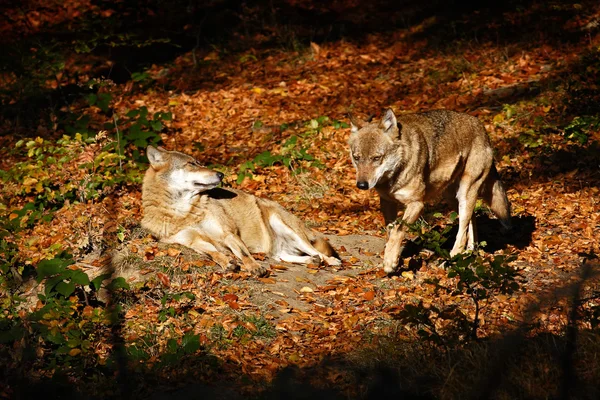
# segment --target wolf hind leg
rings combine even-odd
[[[468,226],[468,230],[467,247],[466,245],[467,250],[474,250],[477,242],[477,229],[476,224],[474,220],[474,216],[472,215]]]
[[[477,228],[473,215],[469,221],[467,237],[467,244],[466,246],[467,250],[474,250],[476,245],[478,241]],[[449,193],[445,195],[446,200],[448,204],[452,210],[458,212],[458,207],[459,203],[455,196],[453,196]]]
[[[328,255],[320,251],[311,244],[306,235],[302,235],[284,222],[280,215],[274,214],[269,217],[269,223],[274,233],[276,243],[274,256],[284,261],[289,260],[297,260],[292,262],[306,264],[312,262],[314,256],[318,256],[322,260],[333,266],[341,265],[341,261],[333,256]],[[302,255],[308,256],[306,259]]]
[[[318,264],[323,260],[318,256],[314,256],[304,255],[304,256],[288,254],[286,253],[278,254],[278,258],[282,261],[291,263],[302,264],[309,264],[313,263]]]
[[[464,175],[461,180],[459,186],[456,196],[458,201],[459,227],[455,242],[449,256],[454,256],[464,250],[467,243],[470,248],[474,248],[476,237],[475,225],[472,219],[475,206],[479,190],[483,182],[482,176],[474,179],[468,175]]]
[[[242,240],[235,234],[231,233],[226,236],[223,242],[226,247],[237,257],[242,260],[245,269],[254,275],[260,276],[264,276],[267,272],[267,268],[258,263],[252,256],[250,252]]]
[[[482,198],[488,205],[494,214],[500,221],[505,230],[510,230],[512,225],[511,222],[511,217],[510,204],[507,197],[506,192],[501,181],[495,165],[493,164],[487,177],[482,186]]]

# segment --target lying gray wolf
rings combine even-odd
[[[476,242],[476,229],[472,217],[477,198],[481,196],[506,229],[510,228],[510,205],[493,160],[493,150],[483,124],[476,118],[467,114],[444,110],[397,116],[389,108],[380,121],[371,123],[356,120],[351,117],[351,133],[349,141],[352,162],[357,172],[357,187],[363,190],[375,188],[380,197],[380,207],[387,225],[389,237],[385,247],[383,265],[385,272],[392,273],[399,263],[407,224],[392,224],[397,220],[398,203],[406,205],[402,222],[410,224],[415,222],[421,214],[425,202],[434,201],[444,196],[459,213],[459,226],[456,240],[450,253],[451,257],[465,250],[465,245],[472,250]]]
[[[163,242],[181,244],[210,257],[224,269],[236,268],[240,259],[246,270],[257,275],[264,275],[267,271],[252,257],[251,253],[265,253],[274,258],[287,262],[304,264],[324,261],[331,265],[342,264],[332,247],[320,234],[308,228],[297,218],[273,201],[256,197],[238,190],[215,188],[222,182],[223,174],[203,167],[194,158],[179,152],[148,146],[146,153],[151,164],[144,177],[142,192],[143,213],[142,226]]]

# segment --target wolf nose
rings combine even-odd
[[[217,172],[218,179],[221,180],[224,178],[224,174],[220,172]]]
[[[357,183],[357,187],[362,190],[366,190],[370,188],[369,187],[368,182],[364,181],[360,181],[358,182]]]

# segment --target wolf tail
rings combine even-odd
[[[311,244],[320,252],[324,254],[329,257],[334,257],[340,259],[340,257],[328,241],[328,240],[321,236],[318,236],[311,240]]]
[[[488,204],[492,211],[500,220],[505,230],[510,230],[512,226],[511,221],[510,203],[509,202],[506,193],[495,165],[493,164],[482,188],[482,196],[485,202]]]

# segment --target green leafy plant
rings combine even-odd
[[[173,115],[169,112],[156,112],[150,116],[147,107],[143,106],[138,109],[128,111],[125,116],[119,119],[115,117],[114,123],[109,123],[104,126],[107,128],[114,128],[117,140],[116,139],[117,153],[123,156],[127,147],[131,147],[134,160],[139,161],[146,161],[141,155],[139,150],[144,148],[151,144],[156,145],[161,142],[160,132],[162,131],[164,126],[163,122],[171,120]]]
[[[237,176],[237,183],[241,184],[246,177],[252,178],[254,171],[258,168],[266,168],[271,167],[276,164],[281,164],[297,172],[301,171],[300,165],[304,162],[309,162],[311,166],[319,167],[321,164],[308,152],[307,148],[298,145],[298,136],[293,135],[281,145],[278,154],[274,154],[269,151],[262,152],[256,156],[251,161],[247,161],[240,165]]]
[[[75,263],[70,254],[63,251],[53,258],[43,260],[36,266],[37,278],[38,283],[45,280],[45,288],[44,295],[40,299],[45,300],[56,297],[69,298],[78,288],[84,293],[88,285],[91,291],[96,292],[101,288],[103,282],[110,278],[110,274],[104,274],[100,275],[91,281],[87,274],[79,269],[69,267]],[[117,278],[109,284],[109,289],[129,288],[123,278]]]
[[[75,201],[101,197],[105,190],[115,185],[126,183],[139,183],[141,179],[140,167],[110,149],[110,141],[106,144],[106,135],[101,134],[92,138],[85,138],[77,133],[74,137],[64,136],[56,141],[51,141],[40,138],[18,141],[15,147],[17,151],[24,150],[27,156],[26,160],[15,164],[5,175],[6,179],[17,184],[16,195],[34,200],[15,213],[18,221],[22,225],[45,215],[47,211],[57,209],[67,200]]]
[[[161,361],[162,364],[175,364],[180,362],[186,356],[195,354],[196,352],[200,350],[200,344],[199,335],[193,334],[192,332],[188,332],[181,337],[181,341],[172,338],[167,341],[166,352],[162,354]]]
[[[438,278],[424,281],[434,287],[436,292],[442,291],[453,296],[465,296],[471,300],[475,308],[474,316],[470,321],[465,313],[454,305],[439,307],[432,304],[425,306],[422,302],[416,305],[412,304],[406,305],[398,316],[404,323],[416,327],[419,336],[437,344],[477,338],[483,303],[498,294],[512,294],[520,289],[520,274],[511,264],[516,258],[514,254],[504,255],[490,255],[485,253],[479,248],[450,257],[448,252],[441,247],[447,240],[447,234],[450,230],[451,226],[446,227],[442,232],[429,228],[421,222],[408,226],[410,230],[417,235],[415,242],[419,245],[433,251],[438,256],[447,272],[447,277],[453,279],[455,285],[449,286],[443,286]],[[444,324],[446,332],[440,332],[436,327],[436,320],[444,320],[451,322]]]
[[[600,117],[596,116],[576,116],[564,129],[564,136],[568,139],[577,142],[582,145],[586,144],[588,140],[590,131],[598,130],[600,127]]]
[[[512,294],[520,288],[518,271],[509,264],[516,259],[516,255],[496,255],[492,257],[481,252],[475,251],[458,254],[448,261],[447,269],[449,278],[459,278],[453,294],[465,294],[469,296],[475,306],[475,315],[473,316],[471,338],[476,339],[481,309],[483,301],[487,300],[495,294]]]
[[[542,146],[544,143],[543,139],[540,133],[533,130],[534,129],[530,129],[523,132],[519,135],[519,142],[525,146],[523,147],[530,148],[536,148]]]
[[[182,292],[180,293],[170,293],[166,294],[161,298],[160,302],[163,307],[159,313],[158,317],[160,322],[164,322],[170,317],[176,317],[176,310],[174,306],[170,304],[167,307],[167,303],[183,301],[185,299],[193,301],[195,299],[195,295],[190,292]]]
[[[417,235],[413,242],[419,246],[433,251],[437,254],[445,258],[449,258],[449,254],[447,250],[442,247],[448,239],[448,234],[453,226],[449,224],[441,231],[432,228],[422,219],[412,224],[407,224],[409,231]],[[454,215],[453,221],[456,217]]]

